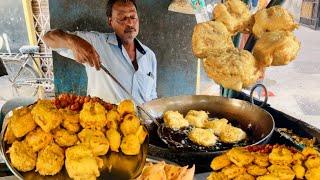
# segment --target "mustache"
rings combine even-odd
[[[133,32],[137,30],[136,29],[132,27],[129,27],[125,29],[124,32],[127,33]]]

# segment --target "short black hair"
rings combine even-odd
[[[108,0],[106,7],[106,13],[107,17],[111,17],[112,15],[112,9],[113,5],[117,2],[125,3],[129,2],[133,3],[136,9],[137,9],[136,3],[135,0]]]

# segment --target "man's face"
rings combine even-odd
[[[131,41],[138,35],[139,29],[139,21],[136,9],[133,3],[129,2],[124,3],[118,2],[117,2],[113,5],[112,10],[112,16],[108,18],[108,22],[111,27],[115,32],[122,40],[123,41],[128,42],[126,41]]]

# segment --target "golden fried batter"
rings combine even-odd
[[[68,109],[60,109],[58,110],[62,113],[63,119],[62,126],[69,131],[73,133],[77,133],[80,129],[79,118],[79,113],[75,111],[72,111]]]
[[[215,51],[221,49],[229,48],[234,47],[234,46],[231,39],[231,35],[226,27],[223,23],[214,21],[210,21],[201,23],[195,25],[192,36],[192,50],[194,55],[199,58],[206,58],[208,54],[208,52]]]
[[[114,129],[118,129],[118,125],[120,122],[120,114],[115,110],[110,110],[112,111],[108,111],[106,115],[107,122],[107,126],[110,130],[112,128]]]
[[[142,172],[140,177],[136,180],[166,180],[166,174],[164,168],[164,163],[159,163],[155,164],[147,164],[144,168]]]
[[[265,175],[257,177],[257,180],[281,180],[277,175],[273,174],[268,174],[266,175]]]
[[[80,112],[80,117],[79,115],[80,121],[80,123],[83,128],[90,128],[100,130],[106,126],[107,122],[105,112],[106,111],[104,107],[104,106],[97,102],[89,101],[91,102],[84,103],[82,110]]]
[[[142,143],[144,142],[146,137],[148,134],[148,133],[144,127],[145,126],[140,125],[136,133],[136,135],[139,139],[140,144],[144,144]]]
[[[121,136],[119,132],[115,129],[110,129],[106,131],[106,137],[108,140],[110,144],[110,147],[111,151],[118,152],[120,151],[118,150],[120,146],[121,140]]]
[[[298,164],[297,164],[292,167],[292,168],[296,176],[296,178],[300,179],[304,179],[303,178],[305,174],[305,169],[302,165]]]
[[[52,142],[53,138],[53,136],[49,133],[44,131],[40,128],[38,126],[38,128],[34,130],[27,134],[25,141],[32,147],[33,151],[37,152],[38,151],[42,149]]]
[[[204,62],[204,67],[207,74],[212,79],[217,83],[222,85],[223,87],[239,91],[244,87],[247,87],[255,83],[262,74],[262,70],[259,65],[259,63],[249,51],[237,49],[238,48],[230,48],[211,53],[210,53]]]
[[[310,155],[315,155],[320,156],[320,154],[315,148],[311,147],[305,147],[302,152],[303,156],[306,158]]]
[[[164,114],[163,119],[166,126],[171,128],[174,129],[181,129],[181,128],[189,126],[189,124],[187,120],[182,117],[184,116],[177,111],[166,111]]]
[[[240,167],[250,164],[254,159],[254,157],[251,153],[244,149],[239,147],[234,147],[236,148],[233,148],[226,153],[230,161],[231,161],[235,164]]]
[[[225,180],[229,178],[223,173],[221,172],[212,172],[207,178],[207,180]]]
[[[222,142],[229,143],[236,143],[241,141],[245,139],[246,138],[246,134],[242,129],[235,127],[234,127],[231,125],[226,125],[222,131],[221,131],[220,135],[220,139]]]
[[[83,129],[78,135],[78,137],[83,145],[85,145],[90,149],[91,149],[94,155],[97,156],[104,155],[108,152],[109,148],[109,143],[103,132],[102,132],[98,130],[87,129]]]
[[[37,104],[34,107],[31,112],[36,123],[37,124],[41,127],[43,131],[48,132],[49,132],[59,126],[63,119],[62,113],[58,111],[58,110],[52,103],[50,100],[38,100]]]
[[[224,118],[220,119],[218,119],[210,120],[205,123],[205,128],[209,128],[213,130],[215,135],[220,136],[220,134],[223,130],[228,124],[228,120]]]
[[[272,174],[276,175],[277,176],[281,179],[289,180],[293,180],[295,176],[295,174],[293,170],[288,166],[284,165],[272,165],[268,167],[268,171]]]
[[[123,153],[127,155],[135,155],[139,154],[140,150],[140,144],[139,139],[136,135],[132,134],[129,135],[124,137],[123,137],[120,147]]]
[[[320,167],[320,158],[319,156],[311,155],[313,156],[309,156],[307,160],[305,161],[304,165],[309,169],[313,168]]]
[[[303,154],[299,152],[298,152],[294,154],[293,157],[293,164],[300,164],[301,166],[302,162],[307,158],[304,156],[303,155]]]
[[[136,116],[132,114],[127,114],[124,118],[122,123],[120,125],[120,129],[123,135],[124,134],[126,136],[130,134],[135,134],[137,131],[140,125],[140,119]]]
[[[248,31],[248,27],[247,27],[250,23],[251,15],[250,17],[250,12],[248,7],[245,3],[240,0],[227,0],[224,4],[220,3],[218,3],[215,7],[213,11],[213,17],[215,21],[223,23],[231,34],[235,34],[238,32],[246,32]]]
[[[243,167],[239,167],[233,164],[229,166],[222,169],[222,172],[229,178],[227,179],[232,179],[245,173],[246,171],[247,170]]]
[[[15,141],[9,149],[8,152],[10,153],[10,157],[11,163],[17,170],[24,172],[32,170],[36,165],[36,161],[37,155],[27,143],[23,141],[22,142],[16,141]]]
[[[212,161],[210,165],[211,168],[215,171],[219,170],[230,165],[231,163],[231,162],[226,154],[222,154],[222,155],[215,157]]]
[[[63,147],[67,147],[75,145],[78,140],[78,138],[76,134],[72,134],[67,131],[66,129],[59,128],[54,130],[53,131],[53,136],[55,141],[59,146]]]
[[[252,28],[253,33],[257,38],[261,38],[264,34],[265,32],[282,31],[292,31],[299,26],[296,24],[294,20],[292,15],[285,9],[279,5],[265,9],[262,9],[257,12],[254,16],[254,21],[253,30]]]
[[[9,118],[8,121],[9,121],[7,127],[6,132],[5,130],[4,142],[5,140],[7,144],[12,144],[17,138],[17,136],[16,138],[11,128],[11,122],[10,124],[11,118]]]
[[[263,167],[256,165],[251,165],[247,166],[247,172],[252,175],[255,176],[260,176],[266,174],[268,172],[266,168],[264,167]]]
[[[134,114],[135,112],[135,107],[133,102],[131,101],[133,100],[125,100],[121,101],[117,108],[117,110],[122,118],[124,116],[127,114]]]
[[[31,113],[31,108],[29,107],[24,107],[17,109],[13,110],[13,114],[11,118],[10,119],[10,123],[11,129],[15,137],[20,138],[18,137],[22,137],[28,133],[36,128],[36,124]]]
[[[193,128],[189,134],[188,133],[188,138],[193,142],[197,144],[202,146],[209,147],[215,145],[218,139],[214,134],[212,130],[210,129]]]
[[[308,180],[316,180],[320,179],[320,167],[315,168],[309,169],[308,169],[305,175],[305,178]]]
[[[285,147],[275,147],[277,148],[273,148],[272,151],[269,155],[269,161],[273,164],[282,165],[286,165],[291,164],[293,160],[293,156],[292,152]]]
[[[282,31],[276,31],[272,32],[267,32],[259,39],[257,41],[253,49],[253,55],[259,62],[262,66],[268,66],[272,65],[274,66],[285,65],[295,59],[297,55],[300,48],[300,44],[292,32]]]
[[[245,174],[240,175],[233,179],[234,180],[255,180],[255,177],[247,173],[243,173]]]
[[[189,123],[192,126],[199,128],[203,128],[205,126],[205,122],[209,121],[208,120],[208,116],[207,112],[203,111],[190,110],[185,117],[185,118]]]
[[[62,168],[64,164],[64,150],[56,144],[55,143],[51,143],[51,144],[47,146],[39,152],[36,164],[36,171],[39,172],[40,175],[54,175],[58,173]]]
[[[258,166],[265,167],[269,166],[269,159],[268,154],[262,153],[255,152],[257,153],[252,153],[252,154],[254,157],[254,163],[258,165]]]
[[[66,150],[66,154],[65,166],[67,170],[69,176],[74,179],[95,179],[100,176],[99,168],[99,164],[97,160],[90,149],[86,146],[82,144],[81,144],[71,147]]]

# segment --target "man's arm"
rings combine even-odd
[[[61,48],[65,48],[70,49],[73,53],[75,60],[80,63],[88,63],[91,67],[95,66],[97,68],[95,69],[100,69],[100,58],[94,47],[88,42],[82,38],[78,36],[64,31],[59,29],[58,29],[47,32],[43,37],[44,42],[51,48],[56,49]]]

